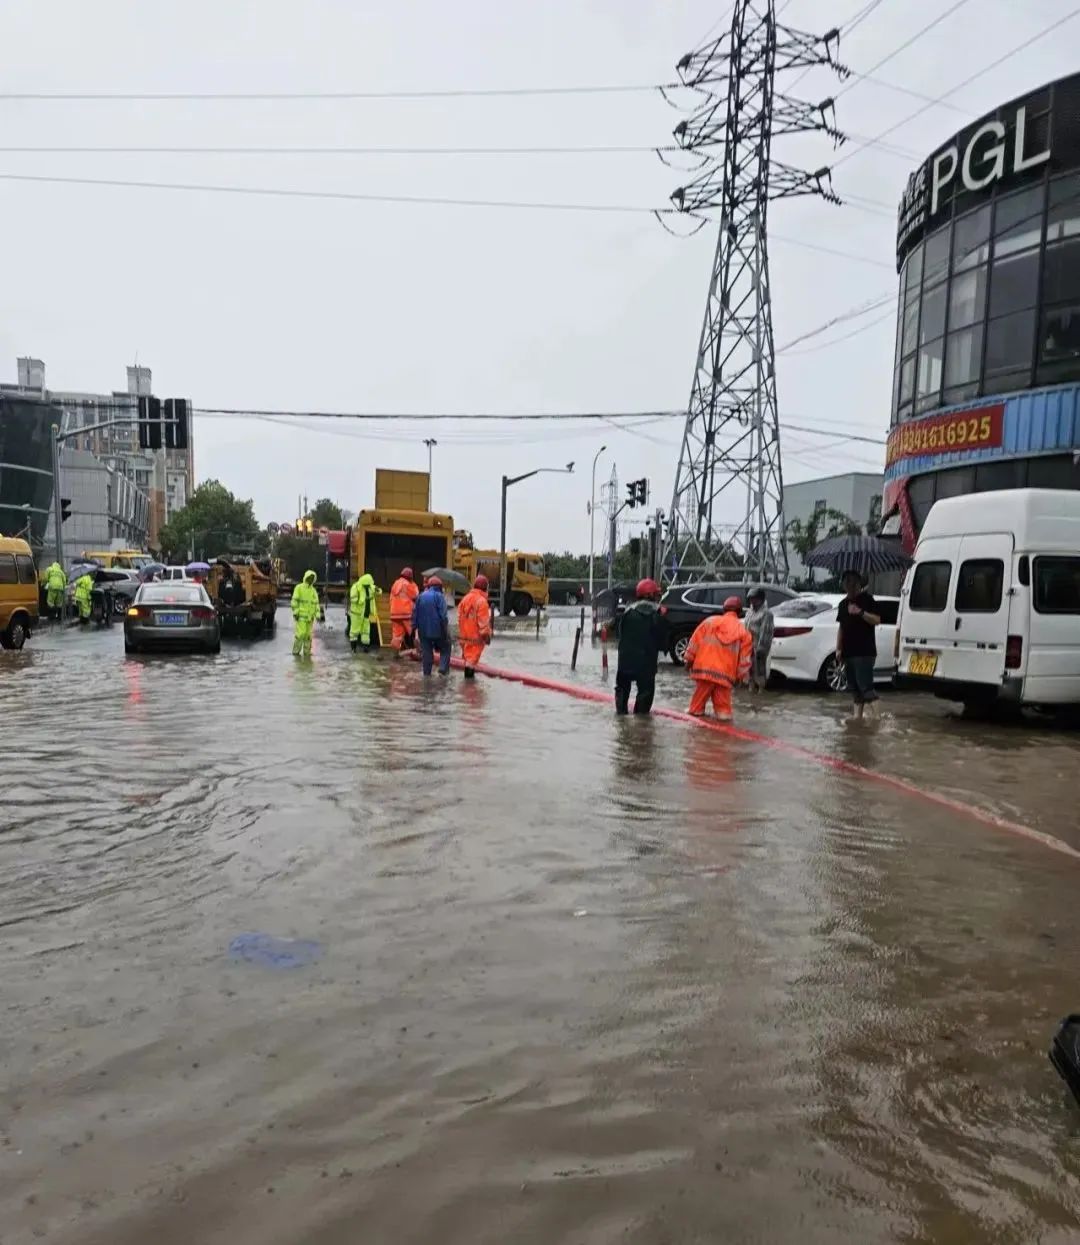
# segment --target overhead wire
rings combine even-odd
[[[873,73],[910,47],[966,4],[970,0],[954,0],[953,4],[908,38],[891,50],[888,54],[871,66],[867,73]],[[860,80],[856,80],[847,83],[836,92],[834,98],[838,99],[860,85]]]
[[[348,101],[388,101],[429,99],[533,97],[649,93],[663,87],[674,89],[682,83],[652,83],[566,85],[562,86],[423,89],[383,91],[271,91],[255,92],[197,91],[119,91],[97,92],[63,91],[0,91],[0,100],[47,102],[158,102],[181,101],[187,102]]]
[[[1077,7],[980,69],[971,74],[932,100],[928,101],[907,116],[887,127],[869,140],[858,143],[839,156],[832,164],[833,171],[848,160],[882,140],[978,79],[1061,27],[1080,14],[1080,7]]]

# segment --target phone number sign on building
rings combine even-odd
[[[888,438],[886,448],[886,467],[902,459],[921,458],[1001,447],[1003,443],[1004,417],[1004,402],[971,409],[955,411],[920,420],[909,421],[894,428]]]

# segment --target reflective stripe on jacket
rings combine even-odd
[[[693,678],[729,687],[746,679],[750,669],[753,643],[750,634],[733,612],[705,619],[693,633],[685,654],[685,661]]]
[[[407,621],[411,620],[415,600],[419,594],[419,590],[415,582],[400,576],[393,584],[390,594],[390,616],[393,621]]]
[[[491,613],[487,595],[482,590],[474,588],[467,593],[458,606],[458,632],[460,640],[464,643],[473,642],[483,642],[491,637]]]
[[[376,611],[376,599],[380,591],[370,573],[365,573],[354,582],[350,588],[349,597],[349,613],[363,619],[375,617]]]

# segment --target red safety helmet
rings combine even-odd
[[[411,567],[404,567],[401,572],[401,577],[406,579],[413,580],[414,573]]]
[[[476,589],[480,589],[487,591],[489,587],[489,582],[487,576],[481,573],[477,575],[472,586]]]
[[[724,612],[733,612],[741,616],[743,612],[743,602],[740,597],[733,595],[725,600],[723,606]]]
[[[639,581],[636,588],[636,597],[640,599],[646,599],[659,597],[661,592],[660,588],[656,581],[650,578],[646,578]]]
[[[443,587],[441,579],[437,576],[432,576],[427,580],[426,585],[428,587],[437,587],[441,589]]]

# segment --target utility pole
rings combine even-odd
[[[423,443],[427,447],[428,453],[428,494],[427,505],[429,513],[432,508],[432,476],[433,458],[432,453],[433,449],[438,443],[436,439],[432,438],[426,438]]]
[[[53,499],[55,542],[55,559],[64,568],[64,553],[62,531],[62,514],[60,460],[60,428],[55,422],[51,427],[51,438],[53,485]],[[61,621],[63,621],[63,602],[61,608]]]
[[[662,559],[664,578],[681,581],[731,577],[781,582],[788,575],[783,516],[783,492],[767,238],[767,205],[774,199],[813,195],[837,203],[828,167],[809,173],[772,160],[773,136],[817,132],[827,134],[838,147],[845,139],[835,127],[832,98],[811,104],[773,92],[777,72],[827,65],[843,78],[849,72],[835,61],[839,30],[815,37],[777,24],[775,0],[736,0],[729,33],[710,40],[678,62],[679,79],[703,101],[674,131],[679,147],[702,161],[701,172],[671,195],[677,209],[699,220],[718,209],[719,228]],[[731,518],[741,490],[747,495],[731,536],[721,536],[723,514]]]

